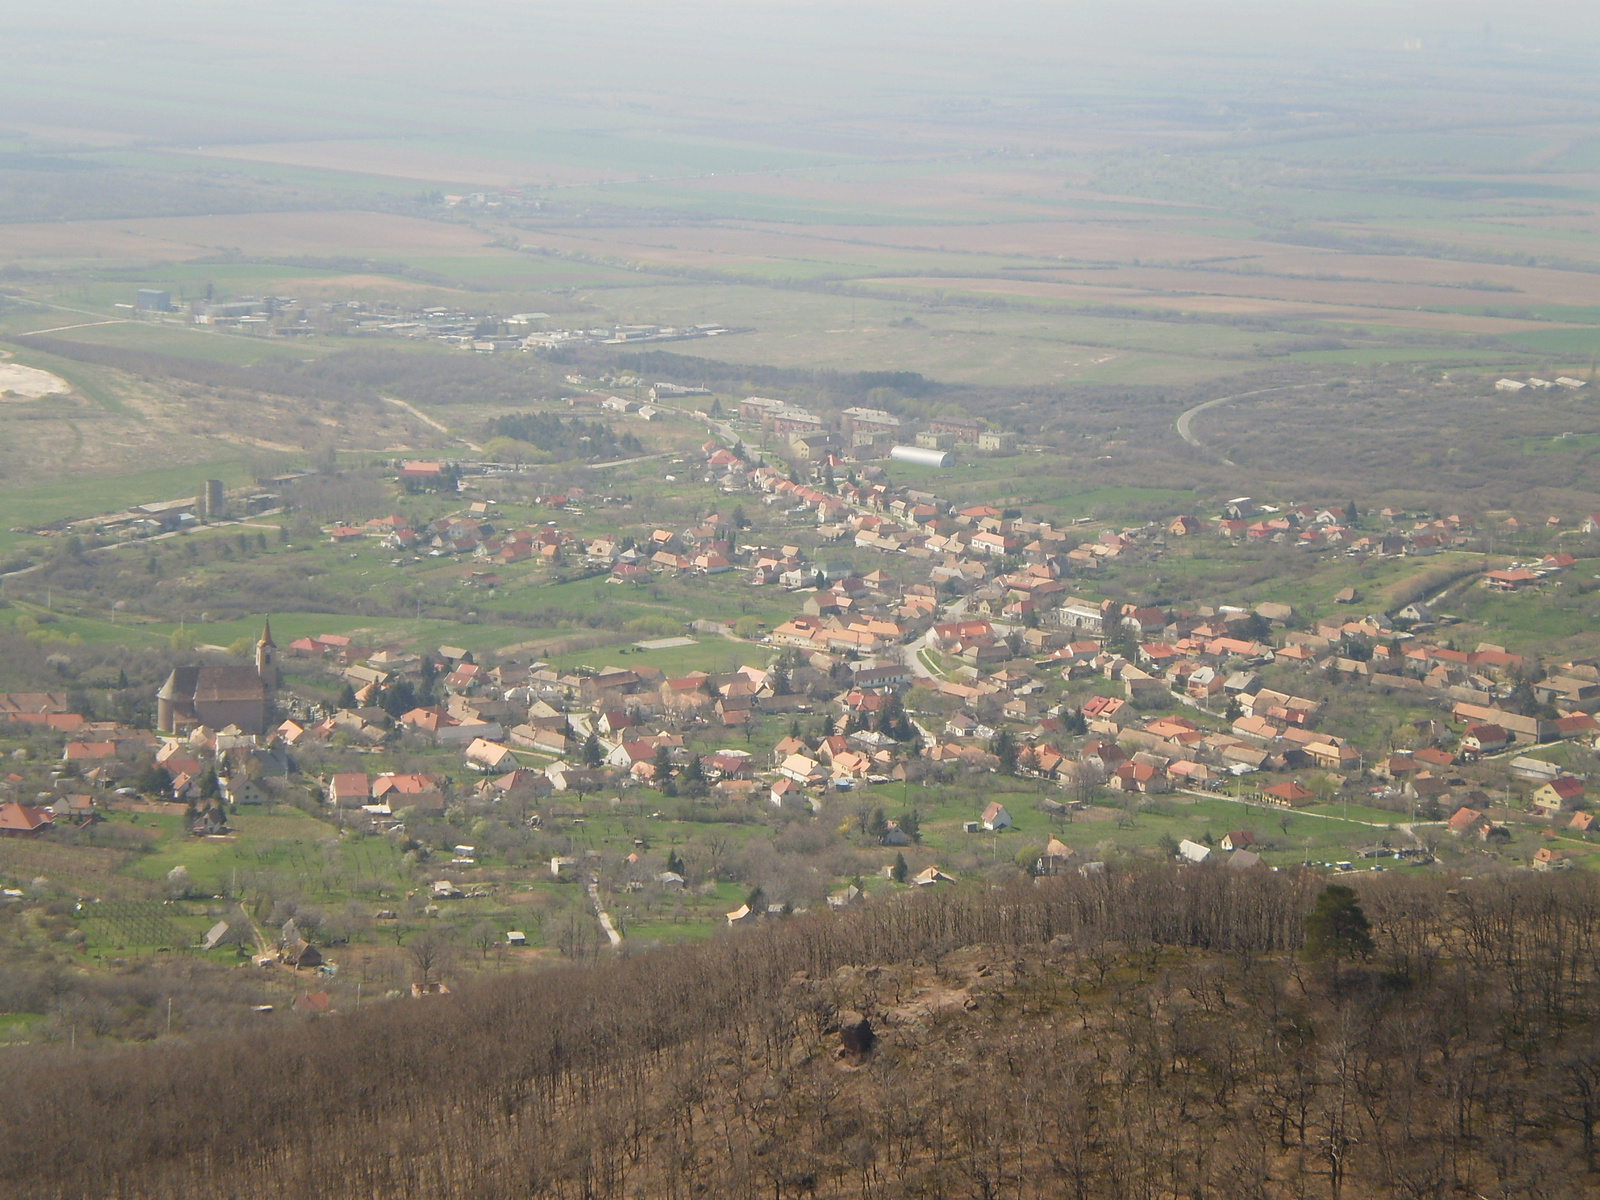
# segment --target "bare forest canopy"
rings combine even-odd
[[[1368,881],[1359,891],[1374,943],[1369,960],[1295,958],[1321,882],[1313,874],[1153,868],[1011,888],[952,891],[603,964],[518,976],[431,1001],[381,1004],[295,1032],[75,1057],[57,1049],[8,1052],[0,1177],[8,1197],[385,1197],[880,1196],[1578,1196],[1594,1183],[1600,1114],[1600,885],[1590,876]],[[877,1045],[841,1047],[840,1028],[866,1016]]]

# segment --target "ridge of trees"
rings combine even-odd
[[[1600,883],[1588,876],[1362,881],[1359,901],[1373,933],[1370,958],[1318,966],[1295,956],[1322,885],[1312,873],[1116,867],[1007,889],[955,888],[840,914],[796,918],[691,946],[476,985],[450,998],[379,1005],[295,1032],[82,1054],[38,1047],[12,1051],[1,1064],[10,1100],[0,1115],[0,1190],[13,1197],[439,1196],[444,1197],[818,1196],[1443,1195],[1459,1185],[1486,1195],[1575,1195],[1593,1178],[1600,1111]],[[837,1031],[846,1009],[888,1022],[880,1047],[864,1062],[841,1061]],[[919,995],[965,995],[966,1005],[906,1017]],[[962,956],[981,961],[956,992]]]

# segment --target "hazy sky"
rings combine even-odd
[[[372,136],[386,130],[578,127],[609,109],[642,121],[658,117],[752,121],[949,116],[949,105],[990,105],[998,128],[1011,108],[1115,110],[1119,105],[1366,106],[1388,94],[1459,93],[1469,105],[1496,94],[1547,106],[1552,118],[1587,119],[1596,95],[1594,60],[1600,48],[1600,4],[1274,0],[1270,3],[1077,0],[971,2],[592,2],[368,0],[244,0],[129,4],[70,0],[49,6],[5,4],[6,36],[0,43],[0,134],[65,145],[124,140],[170,143]]]

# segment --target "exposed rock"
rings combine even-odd
[[[857,1055],[865,1055],[871,1051],[876,1041],[876,1037],[869,1019],[857,1012],[843,1011],[838,1015],[842,1047],[846,1052]]]

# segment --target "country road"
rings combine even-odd
[[[440,432],[448,434],[452,433],[449,427],[426,415],[409,402],[388,396],[379,396],[384,402],[394,405],[407,411],[420,421]],[[482,453],[481,446],[463,437],[455,438],[468,448],[475,452]]]
[[[603,909],[599,893],[597,876],[591,876],[587,888],[588,893],[593,903],[600,926],[608,939],[612,947],[620,945],[623,939],[616,929],[609,914]]]

